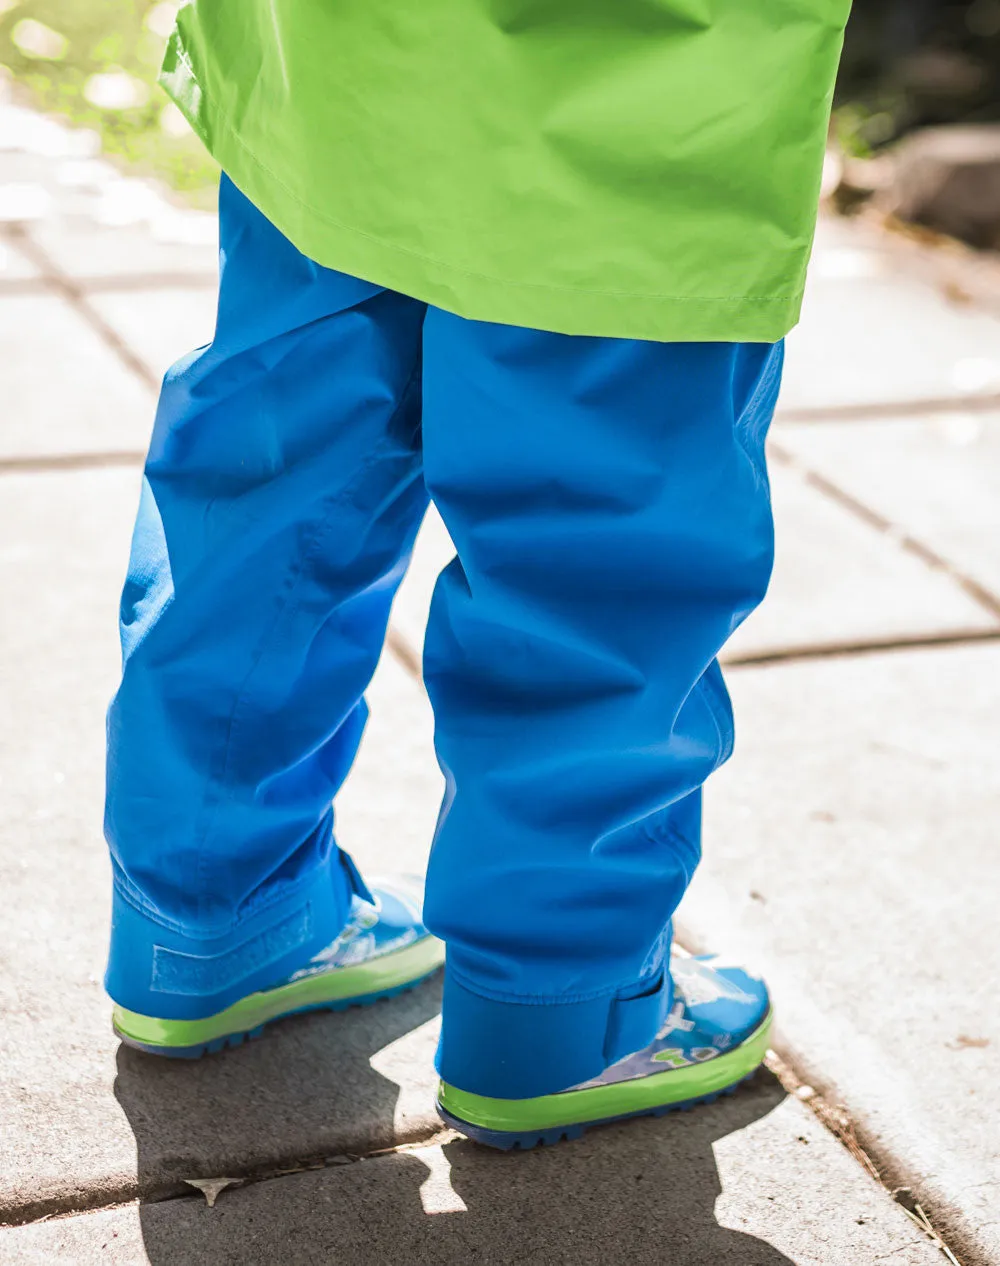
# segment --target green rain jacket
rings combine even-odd
[[[167,51],[161,81],[230,177],[302,252],[324,264],[472,318],[570,333],[661,340],[775,341],[797,321],[814,227],[831,97],[850,0],[196,0],[181,10]]]

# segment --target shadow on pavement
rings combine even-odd
[[[261,1040],[197,1061],[157,1058],[120,1045],[114,1091],[136,1138],[139,1198],[157,1199],[191,1192],[184,1179],[257,1175],[348,1152],[369,1152],[395,1144],[394,1115],[400,1087],[371,1068],[372,1056],[440,1014],[441,984],[439,977],[387,1003],[337,1013],[319,1012],[291,1018],[271,1026]],[[434,1055],[432,1035],[413,1050],[417,1057]]]
[[[712,1143],[770,1113],[785,1097],[779,1083],[764,1071],[737,1095],[693,1112],[592,1130],[582,1141],[524,1153],[496,1154],[462,1140],[336,1164],[225,1191],[212,1209],[200,1195],[164,1200],[178,1179],[280,1169],[283,1163],[346,1152],[345,1138],[368,1139],[367,1150],[390,1145],[398,1086],[372,1069],[371,1055],[433,1016],[441,991],[436,983],[386,1008],[290,1021],[251,1048],[194,1064],[155,1060],[121,1049],[116,1092],[137,1137],[140,1188],[152,1199],[139,1205],[144,1246],[152,1266],[348,1263],[352,1266],[538,1263],[667,1263],[683,1266],[786,1266],[791,1260],[759,1238],[718,1226],[714,1205],[722,1189]]]

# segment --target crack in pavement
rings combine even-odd
[[[54,471],[133,467],[143,465],[146,454],[137,450],[113,450],[88,452],[6,457],[0,459],[0,476],[11,474],[36,474]]]
[[[894,636],[883,639],[875,638],[853,641],[807,644],[769,650],[757,651],[721,659],[723,667],[729,670],[831,659],[852,658],[875,654],[920,649],[963,646],[1000,640],[1000,623],[995,628],[977,629],[960,629],[947,632]]]
[[[787,423],[803,424],[829,422],[857,422],[887,420],[910,420],[916,417],[927,417],[943,413],[964,412],[994,412],[1000,410],[1000,392],[996,392],[873,402],[857,402],[819,406],[798,406],[784,409],[779,405],[775,417],[776,425]]]
[[[847,659],[912,650],[960,647],[1000,641],[1000,622],[996,627],[983,629],[961,629],[947,632],[825,643],[809,643],[721,658],[722,665],[728,671],[796,664],[831,659]],[[422,679],[419,653],[406,636],[394,625],[390,625],[386,641],[386,648],[409,675],[421,685]]]
[[[918,558],[930,569],[942,572],[961,588],[980,606],[996,618],[1000,618],[1000,598],[941,554],[804,462],[779,443],[771,443],[769,450],[770,458],[795,473],[809,485],[893,542],[902,550]]]
[[[70,280],[83,296],[140,291],[191,289],[216,289],[219,279],[215,273],[188,270],[143,272],[119,274],[98,274],[82,278],[75,278],[52,265],[55,276]],[[38,294],[51,290],[52,277],[44,275],[32,277],[0,279],[0,295]],[[25,255],[22,237],[7,233],[8,240],[16,241]]]
[[[94,1201],[81,1200],[79,1196],[54,1197],[46,1210],[43,1202],[33,1202],[29,1205],[11,1206],[0,1211],[0,1230],[11,1229],[144,1204],[160,1204],[178,1200],[200,1200],[205,1198],[195,1186],[184,1186],[189,1180],[183,1179],[142,1190],[137,1182],[94,1192]],[[331,1169],[393,1155],[416,1153],[462,1137],[456,1131],[447,1127],[438,1127],[425,1137],[366,1152],[348,1152],[305,1158],[296,1163],[273,1160],[233,1174],[227,1180],[232,1187],[247,1187],[299,1174]],[[194,1181],[211,1181],[207,1177],[198,1175]]]

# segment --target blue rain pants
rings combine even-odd
[[[363,695],[379,659],[391,606],[430,497],[458,549],[433,593],[424,665],[446,791],[428,871],[425,922],[448,944],[439,1071],[453,1086],[506,1099],[553,1092],[586,1079],[653,1039],[669,1004],[669,923],[699,860],[701,784],[732,751],[732,713],[715,656],[765,592],[773,560],[772,522],[763,448],[780,381],[781,344],[666,344],[572,336],[471,321],[310,262],[224,178],[220,195],[221,285],[215,339],[167,373],[157,413],[122,604],[123,680],[109,713],[107,829],[116,887],[107,989],[124,1007],[165,1018],[199,1018],[282,979],[336,935],[363,880],[334,842],[332,803],[354,760],[366,717]]]

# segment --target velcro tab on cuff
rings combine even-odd
[[[636,997],[614,999],[611,1004],[605,1038],[604,1057],[609,1066],[648,1046],[665,1021],[672,1001],[672,983],[669,975],[664,969],[645,992]]]

